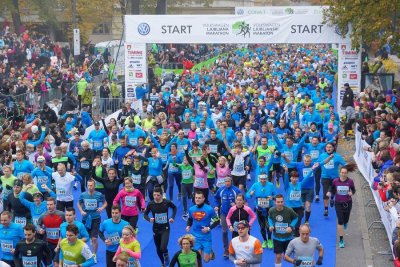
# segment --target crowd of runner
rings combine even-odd
[[[66,50],[46,43],[46,37],[25,32],[19,36],[5,32],[0,61],[0,88],[6,96],[13,90],[33,90],[42,83],[56,90],[65,90],[62,109],[58,114],[43,102],[35,115],[21,105],[11,119],[3,118],[1,130],[1,177],[3,209],[0,220],[1,260],[11,266],[38,266],[42,264],[60,266],[91,266],[96,264],[99,241],[106,244],[106,266],[149,266],[140,262],[141,254],[138,220],[141,215],[153,225],[153,235],[159,262],[151,266],[200,266],[217,257],[229,259],[237,266],[261,266],[263,249],[271,249],[275,254],[275,267],[281,267],[283,259],[297,266],[321,265],[323,261],[323,247],[317,238],[310,237],[310,216],[329,216],[329,207],[336,209],[340,248],[346,247],[343,237],[349,218],[355,186],[347,174],[354,170],[354,164],[347,164],[336,150],[341,126],[332,95],[337,58],[327,45],[288,45],[259,45],[229,50],[212,68],[192,72],[188,71],[153,88],[136,90],[143,109],[134,110],[128,101],[118,116],[106,121],[93,119],[78,90],[78,99],[62,83],[59,70],[64,65],[69,68]],[[168,250],[170,230],[175,220],[185,220],[187,233],[178,240],[182,249],[172,255]],[[342,104],[346,110],[345,137],[359,114],[354,111],[354,97],[348,84]],[[67,77],[76,82],[91,82],[92,73],[83,57],[82,65],[76,66]],[[213,247],[220,245],[211,239],[211,230],[222,227],[223,255],[214,255]],[[40,51],[38,61],[20,56],[26,49],[32,49],[32,55]],[[322,197],[324,209],[311,211],[311,203]],[[259,223],[260,233],[249,234],[250,226]],[[51,65],[53,52],[60,64]],[[177,209],[181,207],[183,216],[177,218]],[[82,215],[82,222],[75,220],[78,212]],[[88,85],[77,86],[85,92]],[[380,129],[381,136],[390,132]],[[191,53],[203,47],[193,47]],[[317,249],[319,258],[313,258]],[[108,219],[101,219],[104,212]]]

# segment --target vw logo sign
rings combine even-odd
[[[138,33],[141,35],[148,35],[150,31],[150,27],[149,24],[145,23],[140,23],[138,26]]]
[[[346,27],[345,27],[343,32],[340,30],[338,26],[335,27],[335,31],[338,35],[343,36],[347,34],[349,30],[349,28],[347,24]]]
[[[242,9],[238,9],[237,12],[238,15],[243,15],[244,14],[244,10]]]

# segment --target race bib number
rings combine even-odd
[[[66,190],[62,188],[57,188],[56,191],[58,196],[62,197],[66,196]]]
[[[96,210],[98,208],[98,204],[96,199],[84,199],[84,203],[86,211],[87,210]]]
[[[69,267],[77,264],[75,263],[77,262],[71,261],[64,259],[63,262],[63,267]]]
[[[40,184],[47,184],[48,180],[49,180],[47,176],[38,176],[37,179],[37,183]]]
[[[1,243],[1,248],[3,253],[12,253],[10,252],[14,249],[13,242],[12,240],[2,240],[0,241]]]
[[[93,144],[93,149],[97,150],[102,148],[103,142],[99,141],[94,141]]]
[[[139,175],[132,174],[131,176],[132,178],[133,184],[137,184],[137,185],[141,184],[141,175],[137,174]]]
[[[25,217],[21,217],[15,216],[14,221],[14,223],[21,225],[23,227],[26,225],[27,221]]]
[[[187,136],[190,129],[183,129],[185,136]]]
[[[182,178],[185,180],[192,178],[193,175],[192,170],[183,170],[182,173]]]
[[[155,216],[155,222],[159,224],[166,224],[168,220],[167,219],[167,213],[156,213]]]
[[[281,234],[285,234],[286,232],[287,227],[288,229],[288,223],[285,223],[277,222],[276,221],[275,226],[276,233]]]
[[[218,145],[212,145],[210,144],[209,146],[211,154],[212,153],[217,153],[218,151]]]
[[[198,177],[196,177],[194,181],[194,187],[202,188],[206,187],[205,186],[204,178]]]
[[[221,187],[225,185],[225,177],[221,177],[223,178],[217,178],[217,182],[216,185],[217,187]]]
[[[243,172],[244,170],[244,162],[242,162],[234,166],[235,173],[236,172]]]
[[[302,260],[302,262],[300,266],[301,267],[313,267],[314,265],[313,257],[301,256],[297,257],[298,260]]]
[[[160,154],[160,157],[163,163],[165,163],[167,161],[168,155],[166,154]]]
[[[318,150],[311,150],[310,153],[311,158],[314,159],[318,159],[319,158],[319,154],[320,154]]]
[[[293,153],[291,151],[288,151],[284,152],[284,153],[289,161],[293,161]]]
[[[58,239],[59,237],[59,229],[57,228],[46,228],[46,234],[48,239]]]
[[[269,208],[269,204],[270,202],[268,198],[258,198],[257,201],[257,206],[261,208]]]
[[[334,162],[332,158],[331,160],[330,160],[324,165],[326,169],[333,169],[334,167]]]
[[[33,224],[37,226],[38,224],[39,217],[34,218],[32,219],[33,223]]]
[[[174,173],[179,172],[179,169],[171,163],[169,165],[169,171]]]
[[[135,207],[136,203],[136,197],[134,196],[129,196],[125,197],[125,205],[129,207]]]
[[[129,144],[132,146],[136,146],[137,144],[137,138],[130,138],[129,140]]]
[[[340,195],[345,196],[343,195],[348,195],[349,190],[349,186],[338,186],[337,189],[337,194]]]
[[[38,266],[37,257],[33,256],[34,257],[26,257],[22,256],[22,262],[24,267],[34,267]]]
[[[177,148],[178,152],[183,152],[184,150],[185,145],[178,145]]]
[[[80,164],[82,169],[89,169],[90,168],[89,165],[90,165],[88,161],[82,161]]]
[[[116,233],[111,233],[106,235],[106,237],[112,244],[113,245],[118,245],[120,241],[120,238],[122,237],[120,237],[118,232],[114,232]]]
[[[298,190],[294,191],[291,191],[289,198],[292,201],[299,201],[301,198],[301,191],[297,191]]]

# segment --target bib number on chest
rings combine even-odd
[[[14,222],[17,224],[21,225],[23,227],[26,225],[27,221],[25,217],[20,217],[16,216],[14,219]]]
[[[155,217],[155,222],[159,224],[166,224],[167,222],[167,213],[159,213],[157,214],[156,212]]]
[[[288,229],[288,223],[284,223],[278,222],[276,224],[275,222],[275,227],[276,233],[281,234],[285,234],[286,232],[287,227]]]
[[[261,208],[269,208],[269,202],[270,202],[268,198],[258,198],[257,201],[257,206]]]
[[[134,207],[136,204],[136,197],[132,196],[127,196],[125,199],[125,205],[129,207]]]
[[[204,178],[196,177],[194,182],[194,186],[199,188],[203,188],[205,185]]]
[[[97,200],[95,199],[84,199],[84,203],[86,211],[87,210],[96,210],[98,206]]]

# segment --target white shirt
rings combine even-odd
[[[54,179],[55,183],[57,198],[56,196],[57,201],[73,201],[72,186],[72,182],[74,182],[75,178],[72,174],[68,172],[67,172],[62,178],[58,172],[53,172],[52,175],[53,180]]]
[[[233,175],[238,176],[242,176],[246,175],[244,158],[251,153],[248,151],[246,152],[242,152],[238,155],[235,155],[234,160],[233,169],[231,173]]]

